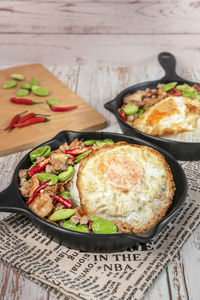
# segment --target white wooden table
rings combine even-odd
[[[108,126],[104,131],[121,132],[117,123],[113,115],[104,109],[103,104],[114,97],[121,89],[135,82],[148,79],[153,68],[137,68],[133,69],[125,67],[80,66],[68,67],[64,65],[62,66],[55,66],[46,65],[46,67],[56,75],[61,80],[84,99],[90,103],[94,108],[104,115],[108,122]],[[182,249],[178,253],[173,262],[169,264],[147,292],[145,298],[151,300],[185,299],[196,300],[200,299],[199,271],[200,261],[200,225],[187,241]],[[7,265],[0,263],[0,299],[5,300],[44,300],[56,300],[50,295],[43,289],[24,277]],[[0,168],[1,172],[0,179],[1,190],[5,188],[10,182],[14,169],[19,161],[24,156],[25,151],[0,158]],[[154,73],[156,69],[158,78],[163,74],[161,70],[159,75],[159,68],[155,66]],[[1,218],[5,217],[5,214],[1,213]],[[192,72],[191,76],[196,75]]]

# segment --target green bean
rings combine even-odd
[[[88,146],[96,144],[96,140],[92,139],[90,140],[88,140],[84,141],[84,146]]]
[[[38,156],[39,157],[48,157],[50,153],[51,149],[52,148],[48,145],[42,147],[40,147],[32,151],[29,156],[31,160],[32,161],[36,160]]]
[[[13,80],[12,80],[8,82],[3,85],[4,90],[5,89],[9,89],[15,87],[17,85],[17,81]]]
[[[30,90],[31,88],[31,84],[27,83],[22,83],[20,86],[21,89],[25,89]]]
[[[29,94],[29,90],[25,89],[21,89],[17,91],[16,94],[18,96],[25,96]]]
[[[71,196],[69,192],[67,191],[65,191],[60,194],[63,198],[70,200],[71,200]]]
[[[12,74],[11,76],[13,79],[21,81],[24,80],[24,76],[21,74]]]
[[[77,224],[79,225],[72,224],[74,223],[70,220],[68,220],[63,224],[63,228],[74,231],[86,233],[90,233],[90,231],[87,225]]]
[[[47,88],[39,87],[36,89],[34,89],[32,90],[35,95],[42,96],[48,96],[50,93],[48,89]]]
[[[55,98],[51,98],[53,99],[49,99],[45,102],[47,102],[47,104],[52,105],[58,105],[60,102],[60,100]]]
[[[76,158],[74,162],[77,163],[79,163],[85,156],[91,152],[91,150],[89,150],[81,154],[76,156]]]
[[[126,114],[127,115],[133,115],[137,113],[139,109],[138,106],[137,106],[134,104],[126,104],[125,108],[124,106],[124,111]]]
[[[178,90],[184,92],[190,92],[191,93],[195,92],[195,89],[187,84],[182,84],[184,85],[179,85],[175,88]]]
[[[55,220],[56,221],[68,219],[75,214],[75,210],[73,209],[59,209],[61,210],[56,210],[50,217],[51,220]]]
[[[117,232],[117,228],[115,224],[108,220],[104,219],[103,219],[99,217],[94,216],[89,219],[93,221],[92,226],[92,230],[94,233],[101,234],[110,234],[115,233]]]
[[[68,166],[67,170],[62,172],[58,175],[58,180],[62,182],[66,181],[67,180],[73,176],[74,172],[75,171],[73,166]]]
[[[162,88],[162,90],[166,92],[174,88],[177,84],[177,82],[172,82],[165,84]]]
[[[54,174],[48,173],[38,173],[37,175],[38,179],[42,182],[44,182],[50,179],[52,180],[49,182],[49,185],[53,185],[57,183],[58,181],[58,176]]]
[[[110,145],[114,144],[114,141],[111,139],[104,139],[104,143]]]
[[[144,112],[144,109],[139,109],[138,116],[138,118],[142,116]]]

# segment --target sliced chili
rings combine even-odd
[[[182,92],[178,91],[171,93],[170,94],[170,95],[180,97],[178,96],[182,96]]]
[[[125,121],[127,120],[126,113],[122,110],[121,109],[119,113],[121,118]]]
[[[49,121],[50,120],[44,117],[39,117],[39,116],[37,117],[32,117],[27,120],[26,121],[15,124],[14,123],[14,127],[15,127],[19,128],[28,126],[33,124],[45,122]]]
[[[85,147],[81,147],[70,149],[65,150],[65,154],[69,154],[75,156],[76,156],[85,152],[89,150],[92,150],[92,146],[89,146]]]
[[[152,98],[152,92],[150,91],[146,93],[146,95],[148,98]]]
[[[73,203],[67,199],[59,195],[50,195],[50,196],[65,206],[65,207],[70,208],[75,204]]]
[[[27,172],[30,177],[31,177],[35,174],[41,172],[50,161],[51,158],[49,157],[47,158],[46,158],[36,165],[34,166]]]
[[[45,188],[51,180],[50,179],[44,182],[35,189],[32,195],[28,201],[27,200],[27,205],[28,205],[34,200],[41,190]]]
[[[200,87],[196,84],[194,84],[195,89],[199,92],[200,92]]]
[[[42,102],[36,102],[32,100],[23,98],[10,98],[10,100],[12,103],[19,104],[31,105],[35,104],[44,103]]]
[[[15,127],[13,126],[16,124],[16,122],[17,124],[20,119],[20,115],[21,115],[27,111],[25,111],[21,113],[14,116],[11,121],[10,124],[3,130],[10,130]]]

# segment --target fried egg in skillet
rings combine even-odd
[[[175,134],[188,131],[194,131],[197,127],[197,122],[200,115],[200,101],[182,97],[171,96],[164,99],[152,106],[147,110],[146,110],[142,116],[134,121],[133,127],[145,133],[155,136],[162,136],[166,134]]]
[[[113,145],[106,145],[94,151],[84,158],[76,169],[76,174],[71,182],[70,191],[71,195],[83,209],[84,213],[90,216],[98,216],[113,221],[119,221],[129,223],[132,233],[140,234],[150,228],[165,216],[166,212],[172,201],[175,188],[171,171],[163,156],[158,152],[150,147],[131,144],[124,142],[120,142]]]

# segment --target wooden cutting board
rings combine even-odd
[[[86,131],[95,131],[104,128],[106,123],[104,117],[60,81],[41,64],[32,64],[30,65],[20,66],[3,70],[0,71],[0,156],[6,155],[34,147],[47,140],[55,136],[59,132],[63,130]],[[41,87],[47,87],[50,91],[50,95],[47,97],[43,97],[37,96],[32,93],[25,97],[34,101],[43,102],[42,104],[28,105],[22,105],[11,103],[10,98],[15,96],[18,89],[22,82],[29,82],[33,78],[38,80]],[[16,128],[8,132],[4,130],[8,125],[14,115],[18,114],[26,110],[33,113],[49,115],[50,122],[41,123],[22,128]],[[57,98],[60,100],[59,106],[68,106],[75,105],[78,107],[72,111],[64,112],[55,112],[51,111],[45,101],[46,99]],[[18,81],[17,87],[10,89],[3,89],[3,84],[11,80],[11,75],[15,73],[23,74],[25,78],[23,81]]]

